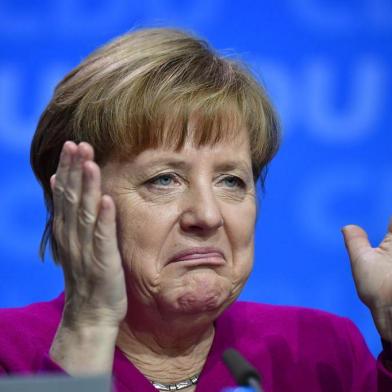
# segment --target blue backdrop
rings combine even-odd
[[[37,251],[45,216],[41,192],[29,168],[29,146],[38,117],[48,100],[57,81],[91,51],[111,38],[136,26],[167,25],[187,28],[205,38],[218,49],[234,52],[249,63],[265,85],[282,118],[284,137],[282,149],[271,166],[267,180],[267,192],[262,199],[256,237],[256,262],[254,272],[241,298],[249,300],[302,305],[324,309],[352,318],[364,334],[371,349],[376,355],[380,344],[369,313],[356,296],[339,228],[348,223],[364,225],[374,245],[383,237],[392,208],[392,82],[392,4],[390,0],[312,0],[252,1],[194,0],[185,2],[158,0],[131,1],[31,0],[20,1],[0,0],[0,255],[0,306],[8,307],[51,298],[62,290],[62,272],[48,260],[42,264],[38,258]]]

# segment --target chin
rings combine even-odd
[[[214,271],[193,273],[187,277],[168,294],[165,298],[171,308],[177,312],[185,314],[193,314],[209,312],[220,312],[231,303],[231,298],[232,288],[231,281],[223,277],[217,275]]]
[[[205,312],[212,312],[219,311],[226,301],[221,297],[225,297],[218,292],[204,292],[201,294],[198,292],[187,291],[181,296],[177,299],[177,309],[183,313],[190,313],[195,314]]]

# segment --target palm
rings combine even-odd
[[[352,271],[358,294],[361,299],[370,309],[377,328],[381,336],[388,341],[392,341],[392,223],[385,237],[377,248],[372,248],[368,240],[366,232],[358,226],[349,225],[343,230],[346,245],[350,258]]]

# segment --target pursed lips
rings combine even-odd
[[[223,253],[220,249],[213,247],[198,247],[196,248],[192,248],[186,249],[177,253],[170,259],[169,263],[173,263],[182,261],[186,261],[188,265],[189,264],[196,265],[202,264],[207,265],[223,265],[225,262],[225,258]]]

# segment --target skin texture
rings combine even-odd
[[[350,259],[353,276],[357,291],[359,296],[362,301],[370,310],[377,329],[381,337],[387,341],[392,342],[392,220],[391,218],[386,234],[384,238],[377,247],[372,247],[368,239],[367,233],[360,227],[355,225],[349,225],[343,228],[343,234],[346,246]]]
[[[54,206],[54,213],[53,233],[59,245],[60,261],[63,270],[65,287],[65,304],[62,319],[51,347],[50,354],[53,360],[71,375],[96,374],[111,372],[115,345],[119,324],[126,314],[127,306],[125,280],[116,238],[115,207],[113,201],[109,196],[101,194],[101,180],[100,169],[93,161],[94,155],[92,147],[86,143],[81,143],[77,146],[72,142],[66,142],[63,147],[57,172],[51,178]]]
[[[181,151],[176,152],[165,149],[147,150],[126,162],[109,162],[101,171],[93,161],[92,147],[83,142],[78,146],[71,142],[65,144],[57,173],[52,179],[52,188],[55,195],[55,214],[54,233],[59,242],[66,286],[66,304],[62,321],[51,350],[52,358],[69,371],[74,374],[108,371],[114,346],[107,345],[105,350],[93,343],[98,338],[112,342],[117,329],[117,344],[141,371],[150,378],[165,382],[182,379],[200,371],[212,343],[214,333],[213,321],[239,294],[252,268],[254,227],[256,215],[256,201],[247,133],[242,128],[237,139],[214,146],[194,147],[189,139]],[[86,355],[97,359],[97,363],[81,364]],[[191,260],[178,256],[179,252],[191,252]]]
[[[256,214],[256,202],[247,134],[243,128],[236,140],[211,146],[195,147],[188,139],[183,149],[177,152],[164,149],[146,150],[125,162],[112,161],[100,169],[95,162],[93,148],[86,143],[65,142],[56,174],[51,179],[55,207],[54,234],[60,246],[60,261],[64,273],[66,300],[62,319],[51,348],[50,357],[71,374],[111,373],[114,348],[116,344],[146,377],[163,382],[179,381],[200,371],[208,354],[214,335],[213,321],[239,294],[252,268],[254,227]],[[392,303],[392,225],[378,248],[371,248],[364,230],[351,224],[342,230],[351,262],[353,274],[359,296],[370,309],[379,332],[384,339],[392,341],[391,315]],[[192,250],[192,260],[178,257],[178,252]]]
[[[213,312],[237,297],[251,270],[253,255],[253,239],[256,210],[255,194],[248,143],[246,139],[225,144],[195,148],[189,141],[180,152],[156,149],[144,151],[129,163],[110,163],[103,170],[103,190],[111,195],[117,207],[117,217],[118,237],[129,289],[133,302],[138,302],[168,317]],[[206,259],[171,262],[176,253],[197,247],[213,247],[222,254]]]
[[[254,228],[256,215],[256,200],[248,141],[244,129],[238,139],[227,143],[197,148],[188,140],[183,149],[177,152],[164,149],[146,150],[127,163],[111,162],[102,171],[104,193],[110,194],[116,204],[118,236],[128,290],[128,313],[120,329],[118,344],[130,360],[149,378],[165,382],[181,379],[200,371],[213,340],[213,321],[239,294],[252,268]],[[172,259],[180,252],[201,247],[210,249],[211,257],[195,256],[190,260]]]

